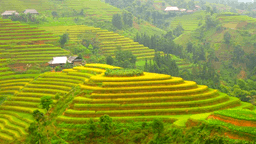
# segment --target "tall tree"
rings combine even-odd
[[[120,14],[114,14],[112,18],[112,22],[113,26],[114,26],[118,29],[122,29],[123,28],[122,19]]]

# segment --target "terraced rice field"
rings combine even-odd
[[[15,94],[19,92],[24,86],[34,79],[35,76],[38,76],[35,74],[16,74],[10,70],[10,69],[7,65],[7,60],[5,59],[0,59],[1,66],[0,67],[0,82],[1,80],[0,87],[0,97],[4,97],[8,99],[3,103],[7,104],[11,102],[7,100],[9,99]],[[22,136],[23,135],[27,134],[26,129],[32,121],[28,119],[23,117],[17,113],[13,113],[15,112],[13,111],[4,110],[2,106],[0,108],[0,143],[5,143],[2,140],[10,141],[14,139],[14,138],[18,138]],[[21,103],[22,105],[22,102],[16,101],[16,103]],[[14,106],[13,109],[17,109]]]
[[[116,46],[121,46],[121,49],[124,50],[130,51],[136,56],[138,60],[143,60],[146,58],[150,59],[154,58],[155,50],[151,49],[148,48],[143,45],[133,41],[132,39],[121,36],[119,34],[98,28],[91,27],[85,26],[59,26],[57,27],[41,27],[49,31],[51,31],[57,34],[61,35],[65,33],[65,32],[69,33],[70,39],[72,41],[80,41],[78,37],[79,37],[79,34],[84,34],[82,33],[90,32],[94,33],[97,38],[99,39],[100,43],[100,48],[103,54],[107,56],[107,55],[114,56],[114,52],[116,51]],[[160,53],[163,54],[163,52]]]
[[[198,23],[199,23],[201,19],[203,20],[205,16],[206,15],[202,12],[194,12],[196,13],[184,15],[176,17],[171,21],[171,29],[172,29],[176,28],[179,24],[180,22],[182,26],[185,31],[185,32],[189,32],[194,30],[198,27]]]
[[[208,116],[207,120],[205,122],[212,125],[218,125],[222,127],[228,131],[224,134],[231,138],[234,136],[239,139],[250,140],[255,140],[256,138],[256,113],[252,111],[248,110],[226,110],[222,111],[217,111],[212,114],[213,115]],[[233,131],[233,133],[230,133],[230,131]]]
[[[83,9],[86,16],[93,16],[93,18],[94,18],[101,21],[111,21],[112,19],[112,15],[117,13],[121,13],[120,9],[105,3],[100,0],[82,0],[84,1],[78,0],[74,0],[70,1],[66,1],[62,2],[63,1],[57,2],[55,0],[55,3],[59,5],[58,9],[64,11],[73,11],[73,9],[79,12]]]
[[[100,0],[82,0],[62,1],[42,0],[32,0],[34,1],[28,0],[14,0],[4,1],[5,0],[1,1],[0,10],[2,12],[6,10],[15,10],[20,13],[21,13],[26,9],[30,9],[32,8],[37,10],[40,14],[45,13],[49,14],[53,11],[58,11],[58,13],[73,13],[75,9],[78,13],[83,9],[85,15],[89,17],[89,16],[100,21],[111,21],[112,17],[113,14],[117,13],[121,13],[120,9],[117,8],[105,3]]]
[[[9,88],[14,87],[14,88],[18,87],[18,90],[11,92],[15,93],[7,99],[0,107],[0,141],[10,141],[20,137],[27,134],[26,129],[32,121],[32,112],[37,109],[43,111],[40,106],[40,98],[44,96],[51,96],[55,105],[57,101],[54,95],[59,94],[61,99],[65,99],[72,89],[79,84],[81,84],[90,77],[94,75],[93,73],[89,72],[86,73],[81,71],[76,70],[66,69],[62,73],[58,73],[50,72],[42,74],[36,79],[31,78],[17,79],[13,79],[1,81],[2,82],[0,86],[1,88],[7,87]],[[1,89],[1,93],[7,92]],[[32,76],[37,77],[34,75],[29,75]],[[23,115],[26,118],[22,118]]]
[[[53,107],[58,100],[65,100],[75,86],[80,86],[84,94],[75,97],[73,101],[63,115],[57,118],[57,122],[76,123],[83,123],[91,117],[97,118],[104,114],[108,114],[115,119],[147,119],[155,117],[172,118],[176,120],[181,116],[188,116],[192,114],[210,112],[217,110],[231,108],[248,108],[248,106],[241,105],[240,99],[232,98],[215,90],[210,89],[206,86],[198,85],[194,82],[190,81],[185,81],[181,78],[175,77],[168,75],[149,73],[145,72],[143,76],[133,77],[105,77],[104,74],[107,68],[112,69],[116,69],[121,68],[102,64],[87,64],[84,66],[79,66],[72,69],[67,69],[60,72],[47,72],[34,79],[31,77],[36,77],[36,75],[21,75],[5,76],[1,77],[1,87],[13,87],[14,91],[0,107],[0,142],[13,140],[27,134],[26,129],[33,120],[31,113],[37,109],[44,112],[40,107],[40,98],[46,95],[52,97],[54,102]],[[60,99],[56,99],[56,94],[60,95]],[[1,70],[9,69],[3,67]],[[3,64],[5,60],[1,60]]]
[[[24,24],[22,24],[19,22],[14,22],[8,19],[1,19],[0,17],[0,44],[4,44],[17,43],[26,43],[45,42],[49,42],[58,40],[59,38],[58,36],[48,32],[45,32],[45,30],[39,29],[36,27],[32,27],[28,25]]]
[[[169,75],[150,73],[144,72],[144,76],[130,77],[106,77],[103,72],[100,74],[100,71],[104,72],[104,67],[100,66],[92,68],[92,65],[87,65],[84,67],[79,69],[91,69],[98,73],[98,75],[90,77],[88,81],[83,84],[80,84],[81,89],[91,92],[91,93],[75,97],[69,109],[64,114],[64,115],[57,118],[57,122],[76,123],[83,123],[90,118],[98,118],[102,115],[107,114],[116,119],[130,118],[134,119],[154,117],[181,115],[181,116],[185,115],[210,112],[223,109],[234,108],[241,106],[242,107],[240,100],[238,98],[230,97],[225,94],[221,93],[216,90],[210,89],[207,86],[199,85],[192,81],[185,81],[181,78],[173,77]]]
[[[64,50],[59,47],[56,47],[50,44],[44,44],[45,42],[56,41],[60,38],[58,36],[48,32],[45,32],[45,30],[34,28],[36,27],[31,27],[27,25],[23,25],[18,22],[12,22],[11,20],[5,19],[0,19],[0,57],[2,58],[9,59],[9,58],[17,63],[43,63],[47,62],[52,59],[52,57],[68,55],[69,53],[70,52]],[[39,43],[41,44],[36,44]],[[22,44],[24,45],[19,45]]]
[[[62,56],[69,55],[69,52],[53,45],[51,44],[42,44],[40,45],[13,45],[15,46],[9,45],[0,45],[0,57],[5,58],[9,58],[16,63],[24,63],[28,64],[41,63],[45,63],[49,61],[54,57],[58,56]]]

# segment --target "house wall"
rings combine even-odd
[[[79,65],[83,63],[80,61],[76,62],[73,62],[73,65]]]

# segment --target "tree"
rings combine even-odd
[[[125,68],[135,68],[136,64],[136,56],[133,55],[131,51],[122,51],[121,49],[117,48],[118,49],[115,53],[115,56],[114,65],[119,66]]]
[[[152,128],[155,134],[156,133],[157,133],[159,138],[160,134],[164,131],[164,124],[161,120],[157,119],[154,119],[152,126]]]
[[[114,58],[113,60],[112,56],[108,56],[106,59],[106,63],[110,65],[112,65],[114,62]]]
[[[50,108],[51,104],[53,104],[53,100],[52,100],[51,96],[45,96],[41,97],[41,102],[42,108],[47,110],[47,113]]]
[[[53,17],[54,18],[58,17],[58,13],[56,11],[52,11],[52,13],[51,13]]]
[[[44,120],[44,114],[38,110],[33,111],[33,114],[32,114],[34,118],[38,123]]]
[[[231,36],[229,32],[226,32],[224,35],[224,40],[226,44],[229,44],[231,39]]]
[[[61,37],[59,42],[60,42],[61,47],[63,48],[66,43],[68,42],[69,38],[69,34],[68,33],[64,33]]]
[[[127,16],[127,24],[129,27],[133,27],[133,17],[132,13],[128,13]]]
[[[122,19],[120,14],[114,14],[112,18],[112,25],[118,29],[122,29],[123,28]]]

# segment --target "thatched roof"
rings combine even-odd
[[[30,13],[33,14],[40,14],[36,11],[38,10],[32,9],[26,9],[24,12],[24,14]]]
[[[15,15],[19,15],[19,13],[13,10],[9,11],[6,11],[0,15],[5,16],[9,16],[13,15],[14,12]]]

